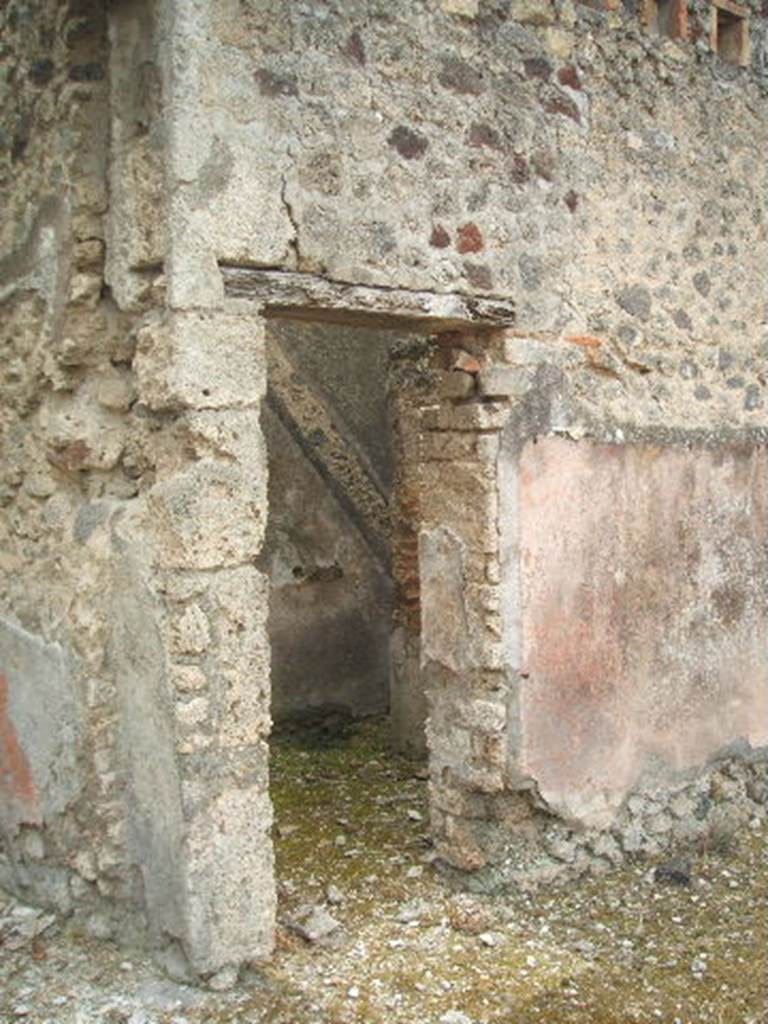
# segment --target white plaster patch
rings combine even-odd
[[[471,645],[466,614],[464,573],[465,545],[455,533],[445,526],[421,531],[419,538],[419,560],[421,583],[422,634],[422,665],[433,660],[455,671],[467,668],[473,662],[470,653]]]

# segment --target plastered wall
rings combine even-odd
[[[608,868],[628,855],[656,853],[766,812],[766,606],[765,429],[722,426],[702,431],[690,406],[679,397],[659,428],[649,394],[610,410],[612,383],[594,366],[605,341],[568,336],[528,338],[512,330],[489,345],[446,350],[442,403],[423,412],[424,503],[420,549],[423,643],[427,666],[434,827],[443,856],[458,867],[479,870],[488,885],[522,884]],[[738,402],[724,379],[720,382],[720,401]]]
[[[692,4],[687,42],[648,34],[635,11],[531,0],[311,4],[188,0],[99,4],[12,1],[3,8],[0,269],[2,349],[0,607],[2,880],[45,902],[107,914],[110,929],[130,927],[179,953],[203,976],[271,951],[274,910],[266,742],[269,731],[268,581],[258,566],[267,518],[266,452],[259,421],[267,374],[262,303],[226,292],[225,267],[264,267],[365,285],[368,310],[414,288],[426,316],[435,293],[461,292],[465,309],[482,299],[516,306],[517,333],[481,346],[457,345],[498,376],[466,384],[446,362],[448,414],[438,402],[422,422],[421,518],[419,611],[429,692],[434,826],[443,856],[465,869],[504,863],[507,880],[528,862],[504,852],[519,823],[561,852],[546,869],[620,857],[619,840],[540,830],[541,814],[575,805],[546,762],[548,716],[568,687],[558,670],[545,700],[519,703],[521,652],[549,651],[536,634],[559,578],[531,591],[527,626],[511,628],[521,576],[512,531],[517,507],[535,516],[537,489],[516,490],[518,462],[546,478],[542,456],[568,441],[561,463],[578,480],[584,466],[620,465],[601,493],[623,486],[645,450],[658,447],[670,477],[648,514],[706,475],[718,492],[759,464],[765,441],[766,91],[765,20],[753,9],[750,66],[727,65],[709,49],[709,4]],[[755,468],[749,502],[734,483],[728,515],[710,528],[710,511],[694,519],[703,557],[738,517],[756,517],[763,506]],[[752,522],[742,626],[758,614],[759,534]],[[639,797],[621,841],[653,849],[643,822],[668,811]],[[736,802],[759,782],[751,762],[719,792]],[[590,519],[573,520],[573,565],[583,568]],[[753,755],[763,741],[735,715],[724,720]],[[525,543],[546,564],[551,555],[532,527]],[[761,677],[753,672],[748,696],[759,718]],[[479,529],[466,561],[454,538]],[[686,695],[697,693],[695,658],[684,673]],[[520,448],[540,435],[558,439],[537,452]],[[41,686],[48,697],[42,718],[29,698]],[[665,833],[684,839],[687,811]]]

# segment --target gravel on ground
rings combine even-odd
[[[492,897],[456,891],[435,865],[427,829],[425,766],[387,752],[383,723],[374,721],[312,746],[295,736],[274,744],[272,772],[280,920],[274,959],[244,972],[236,986],[224,991],[203,990],[168,979],[148,955],[123,950],[74,919],[62,920],[0,893],[0,1022],[31,1024],[222,1024],[227,1021],[269,1024],[617,1024],[659,1021],[678,1024],[768,1024],[768,817],[757,817],[742,830],[662,865],[640,860],[602,878]]]

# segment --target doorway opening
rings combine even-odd
[[[357,878],[379,888],[391,884],[408,893],[434,853],[459,867],[476,865],[462,788],[473,798],[477,785],[498,784],[501,745],[488,743],[504,716],[488,693],[500,674],[498,612],[481,601],[499,557],[494,495],[495,433],[508,414],[480,388],[479,373],[488,353],[503,354],[506,329],[515,323],[514,304],[490,297],[356,284],[276,269],[229,266],[220,268],[233,317],[239,326],[251,303],[259,322],[260,351],[269,355],[262,431],[270,455],[266,534],[257,562],[266,583],[258,612],[268,611],[265,640],[271,648],[273,715],[270,782],[277,883],[285,921],[285,899],[334,905],[330,894],[317,889]],[[465,588],[464,564],[481,587]],[[429,698],[429,729],[425,740],[425,696]],[[429,745],[429,802],[424,746]]]
[[[267,529],[261,563],[270,585],[269,632],[272,698],[271,793],[276,815],[275,842],[279,891],[290,906],[293,891],[306,895],[319,887],[350,888],[354,880],[415,869],[428,853],[425,734],[426,704],[420,668],[418,541],[419,517],[419,408],[430,401],[434,386],[434,343],[429,337],[395,330],[289,319],[270,319],[267,332],[268,391],[261,415],[269,468]]]

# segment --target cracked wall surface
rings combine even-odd
[[[617,383],[597,366],[609,339],[533,336],[507,330],[484,346],[459,338],[447,343],[443,363],[443,402],[422,412],[425,486],[421,540],[423,653],[427,663],[433,818],[439,850],[450,864],[478,872],[486,885],[522,884],[607,868],[629,855],[658,852],[765,813],[768,736],[768,667],[766,663],[766,427],[736,427],[743,411],[724,374],[719,381],[719,400],[731,403],[733,419],[708,432],[699,426],[698,405],[675,395],[659,430],[649,381],[641,377],[632,385],[636,401],[611,408],[609,396]]]
[[[110,530],[114,515],[138,490],[145,430],[132,408],[136,394],[132,369],[131,318],[119,309],[104,286],[106,175],[109,141],[109,102],[106,19],[100,4],[11,3],[2,12],[3,68],[0,258],[0,329],[2,333],[2,468],[0,533],[3,701],[4,720],[0,778],[3,832],[2,880],[64,911],[79,903],[94,906],[102,899],[135,900],[139,880],[125,846],[125,815],[116,757],[115,680],[108,666],[108,617],[105,606],[112,582]]]
[[[310,319],[439,334],[441,400],[425,391],[399,411],[410,447],[400,450],[394,509],[395,644],[404,719],[417,720],[427,680],[434,836],[444,859],[501,881],[609,865],[626,854],[693,837],[726,807],[764,809],[764,646],[764,484],[766,359],[766,22],[750,3],[751,61],[739,68],[711,52],[707,2],[689,4],[689,38],[672,41],[646,30],[633,7],[538,0],[287,3],[262,0],[133,0],[108,7],[85,0],[12,0],[3,7],[0,58],[0,327],[2,334],[0,581],[0,880],[47,904],[106,916],[111,933],[145,938],[204,977],[271,952],[275,904],[267,768],[270,697],[267,576],[259,567],[268,516],[267,459],[260,418],[267,377],[265,331],[282,304]],[[621,705],[622,786],[600,786],[608,755],[593,737]],[[553,760],[554,719],[571,724],[583,786]],[[658,727],[662,691],[697,709],[673,738]],[[610,829],[587,824],[581,797],[591,785],[615,814]],[[653,627],[649,635],[616,622],[624,592]],[[613,631],[605,659],[580,624],[585,616]],[[740,638],[738,686],[716,660]],[[546,491],[553,475],[570,498],[561,520]],[[622,667],[610,680],[585,671],[590,659]]]
[[[263,536],[265,480],[258,411],[265,380],[261,327],[246,324],[252,344],[242,354],[231,336],[239,321],[178,314],[166,321],[163,264],[168,258],[168,217],[162,189],[168,144],[160,10],[139,2],[116,6],[108,17],[103,4],[18,3],[3,9],[3,211],[0,287],[3,348],[2,464],[2,592],[0,801],[2,881],[33,900],[80,913],[87,929],[148,944],[193,972],[204,975],[272,949],[273,892],[265,736],[270,726],[265,578],[251,564]],[[211,326],[216,331],[216,360],[203,343]],[[219,359],[228,341],[234,359]]]

